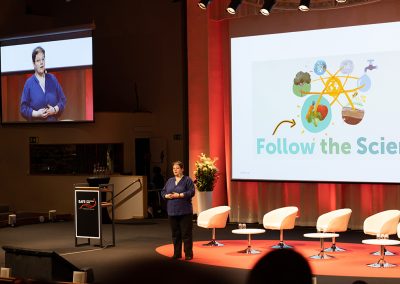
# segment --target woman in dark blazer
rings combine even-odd
[[[174,253],[173,258],[176,259],[182,258],[182,241],[184,246],[185,260],[191,260],[193,257],[193,242],[192,238],[193,222],[193,215],[192,198],[195,193],[195,189],[194,184],[190,177],[183,175],[184,168],[183,163],[179,161],[175,161],[172,165],[172,168],[174,176],[168,179],[161,193],[163,198],[167,200],[167,211],[172,233],[172,239],[174,247]]]

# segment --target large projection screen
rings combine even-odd
[[[398,124],[400,111],[400,36],[400,22],[387,23],[255,36],[231,38],[232,143],[232,180],[268,180],[293,181],[391,183],[400,183],[400,128]]]

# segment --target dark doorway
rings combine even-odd
[[[136,138],[135,141],[135,161],[136,175],[148,176],[147,177],[148,182],[150,179],[150,160],[151,156],[150,151],[150,139],[148,138]]]

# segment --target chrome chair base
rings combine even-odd
[[[328,252],[343,252],[347,250],[342,248],[341,248],[335,245],[336,244],[331,244],[333,245],[329,248],[327,248],[323,251]]]
[[[225,245],[221,243],[220,243],[215,240],[212,240],[208,243],[202,245],[204,246],[215,247],[220,247]]]
[[[290,249],[294,247],[287,245],[283,242],[280,242],[276,245],[272,246],[272,248],[277,249]]]

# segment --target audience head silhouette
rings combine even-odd
[[[312,272],[308,262],[301,254],[292,249],[278,249],[270,252],[263,256],[256,264],[250,272],[247,280],[247,284],[271,283],[272,284],[285,284],[289,283],[296,284],[312,284]]]

